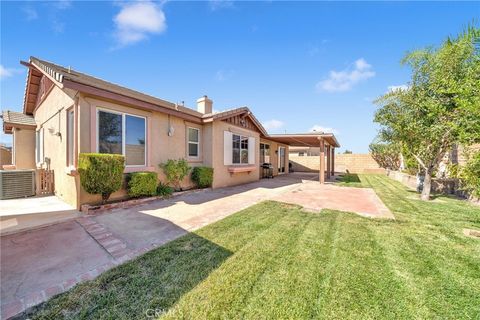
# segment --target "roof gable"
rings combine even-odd
[[[248,107],[239,107],[241,108],[232,109],[217,113],[207,114],[203,116],[204,122],[216,121],[218,120],[227,122],[237,126],[242,127],[246,129],[258,132],[264,136],[268,136],[268,134],[261,124],[249,109]]]

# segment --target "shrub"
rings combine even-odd
[[[124,166],[125,168],[125,160],[123,155],[111,154],[81,153],[79,156],[78,170],[80,174],[80,182],[85,191],[91,194],[100,194],[102,197],[102,202],[105,203],[112,193],[120,189],[122,185]]]
[[[160,182],[157,187],[157,195],[167,197],[173,194],[174,191],[172,187],[168,186],[168,185],[161,182]]]
[[[152,196],[156,195],[157,183],[157,174],[153,172],[137,172],[129,174],[128,178],[127,191],[129,196],[134,197],[148,196]]]
[[[207,167],[194,167],[192,171],[192,173],[191,177],[193,182],[200,188],[210,187],[212,185],[213,179],[213,168]]]
[[[170,159],[165,163],[158,166],[162,168],[166,176],[167,182],[177,188],[181,190],[180,184],[182,180],[186,177],[189,172],[191,168],[188,165],[187,161],[184,159],[174,160]]]
[[[465,165],[461,166],[456,165],[449,168],[452,175],[458,177],[460,180],[461,189],[467,191],[471,196],[476,198],[480,198],[480,151],[475,152],[467,154],[467,161]]]

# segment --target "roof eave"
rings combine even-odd
[[[117,101],[123,104],[129,105],[137,108],[146,110],[151,111],[156,111],[179,117],[185,120],[200,124],[202,121],[201,117],[199,117],[177,110],[164,106],[155,104],[124,95],[106,90],[91,86],[76,82],[68,79],[64,79],[64,86],[69,89],[76,90],[85,94],[105,99]]]

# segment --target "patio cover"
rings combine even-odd
[[[273,134],[268,136],[267,139],[292,146],[311,147],[320,147],[320,157],[319,183],[325,183],[325,172],[327,178],[334,174],[334,168],[335,148],[340,146],[333,133],[315,132],[310,133],[288,134]]]

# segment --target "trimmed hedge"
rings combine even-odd
[[[213,181],[213,168],[199,166],[201,167],[194,167],[191,176],[192,181],[200,188],[210,187],[212,185]]]
[[[154,172],[136,172],[128,174],[127,192],[129,196],[133,197],[152,196],[156,195],[157,191],[157,174]]]
[[[101,194],[103,203],[107,201],[111,194],[120,189],[122,185],[123,173],[125,166],[125,159],[123,155],[111,154],[87,153],[81,153],[79,156],[78,170],[80,174],[80,182],[85,191],[91,194]]]

